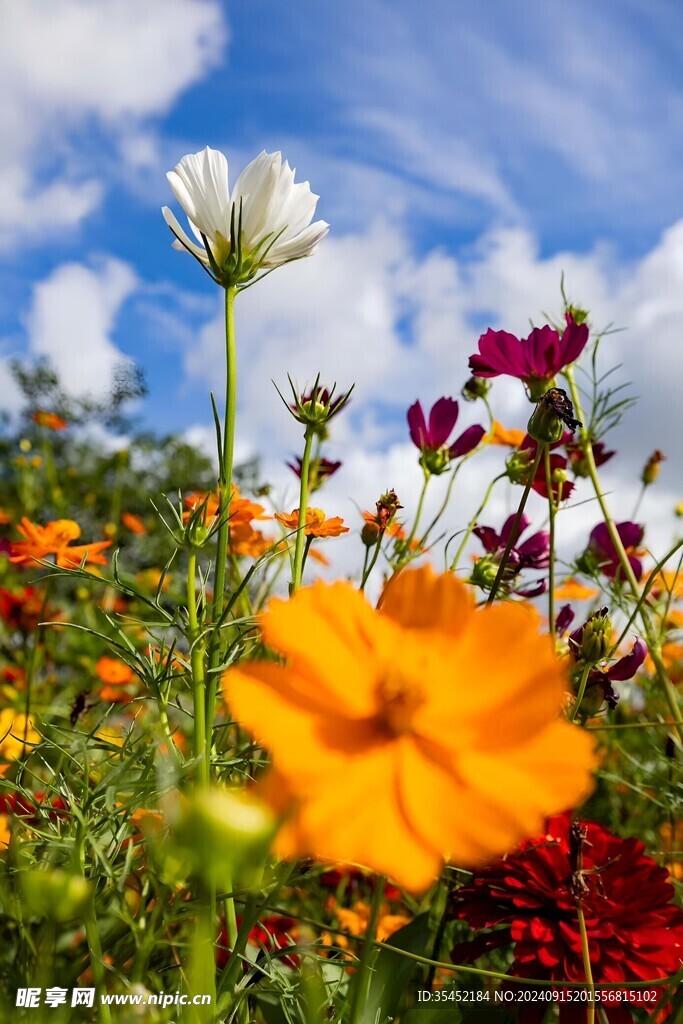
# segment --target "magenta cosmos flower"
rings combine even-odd
[[[441,397],[432,407],[427,421],[419,399],[408,409],[407,418],[411,439],[415,445],[422,453],[421,463],[425,469],[434,474],[442,473],[448,466],[450,460],[466,455],[478,445],[485,433],[485,429],[479,425],[470,426],[449,446],[448,441],[457,421],[459,412],[458,402],[448,397]]]
[[[599,523],[592,531],[589,540],[588,551],[594,558],[601,572],[606,576],[613,579],[623,577],[623,572],[619,558],[605,523]],[[641,580],[643,568],[638,549],[643,540],[644,530],[642,525],[628,521],[615,524],[617,532],[625,549],[630,564],[637,580]]]
[[[474,375],[480,377],[511,376],[522,380],[528,385],[536,397],[559,372],[577,359],[585,347],[588,340],[588,328],[586,324],[577,325],[567,312],[566,317],[566,327],[562,335],[548,325],[533,329],[528,337],[521,339],[505,331],[489,330],[478,339],[479,352],[470,357],[469,366]]]

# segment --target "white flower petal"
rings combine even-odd
[[[279,152],[273,154],[263,153],[245,169],[234,188],[232,199],[236,207],[236,216],[239,211],[240,199],[242,203],[242,222],[243,242],[246,249],[252,249],[264,235],[271,230],[270,221],[274,198],[279,180],[281,167],[281,156]]]
[[[167,176],[171,188],[188,217],[207,238],[213,239],[218,231],[229,239],[230,219],[230,202],[228,180],[228,165],[226,157],[218,151],[207,147],[199,153],[186,155]]]
[[[317,221],[291,239],[276,242],[267,253],[263,266],[268,267],[280,266],[292,260],[299,259],[313,254],[318,244],[327,234],[330,226],[324,221]]]
[[[180,250],[187,249],[200,259],[204,264],[209,265],[209,262],[206,251],[203,247],[196,245],[187,235],[172,212],[168,207],[162,207],[162,214],[165,221],[176,237],[172,247]]]

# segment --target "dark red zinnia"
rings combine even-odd
[[[453,962],[476,959],[487,949],[512,945],[514,956],[510,974],[556,981],[585,981],[577,908],[580,897],[586,926],[594,982],[623,983],[668,977],[679,969],[683,958],[683,911],[670,903],[675,893],[667,870],[646,855],[644,845],[635,838],[622,839],[594,822],[582,823],[580,880],[577,885],[576,840],[570,837],[570,817],[567,813],[549,820],[545,836],[524,843],[519,849],[476,873],[468,885],[454,893],[453,914],[469,923],[474,930],[495,929],[453,949]],[[575,1017],[570,1004],[562,1009],[561,1021],[585,1020],[585,1005]],[[628,1009],[613,1021],[632,1020]]]

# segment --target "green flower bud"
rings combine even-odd
[[[560,440],[564,432],[565,425],[573,432],[582,424],[574,418],[574,412],[572,404],[565,391],[551,386],[539,399],[526,428],[530,436],[540,443],[552,444]]]
[[[480,398],[485,398],[492,387],[490,379],[472,376],[465,384],[461,390],[461,394],[464,399],[468,401],[475,401]]]
[[[32,870],[21,875],[21,888],[24,901],[30,912],[40,917],[47,917],[61,923],[79,916],[90,895],[90,884],[80,875],[72,874],[59,869],[50,870]]]
[[[450,463],[450,455],[448,446],[446,444],[437,450],[427,448],[423,450],[420,460],[420,465],[428,472],[433,475],[439,475],[446,471]]]

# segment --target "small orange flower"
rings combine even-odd
[[[559,600],[588,600],[596,596],[599,592],[598,590],[584,585],[579,581],[574,578],[570,577],[554,590],[554,597]]]
[[[96,665],[96,671],[99,678],[104,685],[100,691],[101,700],[117,702],[128,699],[129,695],[126,691],[127,687],[137,679],[135,673],[125,662],[120,659],[107,656],[101,656]]]
[[[235,487],[232,492],[229,513],[229,549],[234,555],[259,558],[272,546],[273,541],[253,528],[252,521],[270,519],[263,506],[240,496],[239,490]],[[219,515],[220,507],[220,498],[216,492],[209,493],[194,492],[183,499],[186,509],[182,517],[186,523],[195,511],[205,502],[203,518],[204,525],[208,528]]]
[[[492,445],[496,445],[514,448],[519,448],[526,435],[526,431],[519,429],[507,429],[499,421],[494,421],[491,431],[486,440]]]
[[[36,411],[33,415],[34,422],[38,425],[56,431],[60,431],[68,427],[68,422],[57,414],[44,411]]]
[[[10,515],[6,511],[4,508],[0,507],[0,525],[5,525],[11,523],[12,520]]]
[[[80,566],[81,562],[99,565],[106,565],[106,559],[101,552],[111,545],[110,541],[97,542],[86,545],[74,545],[70,543],[81,536],[80,526],[72,520],[59,520],[49,522],[44,526],[32,523],[27,517],[23,517],[16,530],[26,539],[12,543],[9,561],[20,564],[36,559],[44,559],[54,556],[56,564],[63,568],[72,568]]]
[[[0,851],[8,847],[11,839],[10,820],[7,815],[0,815]]]
[[[248,522],[230,528],[229,548],[235,555],[257,559],[270,549],[274,543],[273,539],[257,531]]]
[[[316,547],[311,547],[307,556],[321,565],[325,567],[329,567],[331,565],[331,561],[320,551]]]
[[[137,535],[143,535],[147,533],[146,528],[141,518],[133,513],[123,512],[121,516],[121,522],[129,531]]]
[[[581,802],[592,789],[591,770],[595,762],[591,737],[559,716],[567,679],[549,638],[538,633],[538,618],[511,602],[477,610],[469,588],[449,573],[439,576],[429,567],[398,573],[386,588],[381,610],[374,610],[351,583],[317,584],[300,590],[289,600],[273,599],[259,618],[265,645],[284,657],[284,664],[261,660],[230,669],[224,674],[224,695],[235,717],[271,751],[275,770],[264,781],[282,799],[292,793],[289,818],[277,841],[282,856],[313,855],[320,859],[364,865],[394,878],[407,889],[424,889],[439,873],[445,859],[463,865],[478,865],[540,829],[547,815]]]
[[[344,533],[349,532],[349,528],[344,526],[344,521],[339,517],[326,518],[325,514],[321,509],[308,507],[306,511],[306,525],[304,531],[305,535],[319,538],[328,537],[336,537]],[[293,510],[291,514],[276,513],[275,518],[289,530],[297,530],[299,526],[299,508]]]

